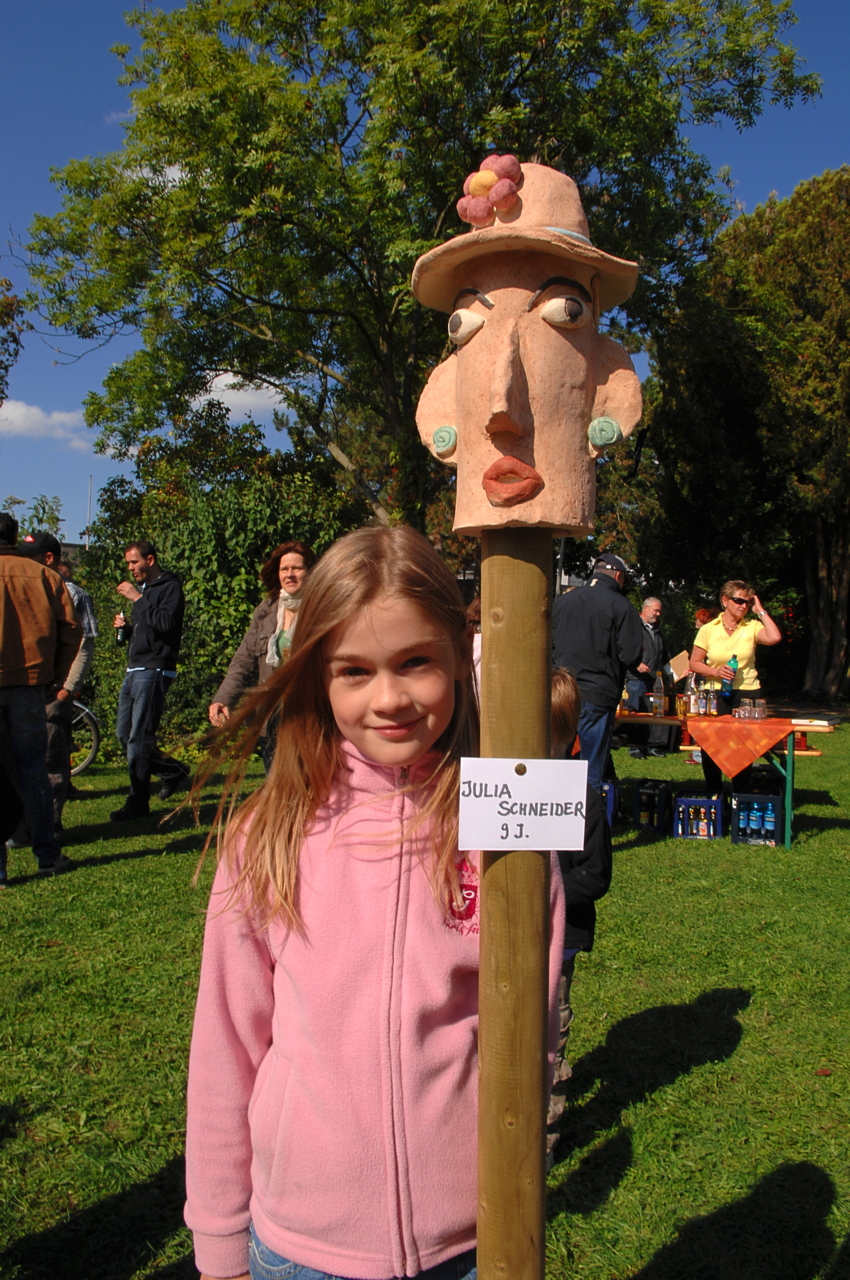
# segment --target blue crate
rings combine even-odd
[[[670,783],[656,779],[634,779],[634,790],[633,811],[634,823],[642,833],[661,837],[665,836],[671,791]]]
[[[771,847],[781,846],[783,842],[784,824],[784,811],[782,795],[771,790],[754,790],[748,793],[736,793],[732,794],[731,836],[732,842],[737,844],[764,845]]]
[[[688,839],[717,839],[723,836],[723,801],[721,795],[711,796],[706,792],[700,795],[693,795],[690,791],[677,793],[673,807],[673,837]]]

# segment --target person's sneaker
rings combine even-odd
[[[61,874],[69,870],[75,865],[69,857],[62,855],[55,863],[44,866],[39,866],[37,873],[39,877],[45,878]]]
[[[142,808],[135,806],[131,806],[125,803],[122,807],[110,813],[110,821],[117,822],[132,820],[148,816],[149,812],[149,807]]]
[[[639,759],[643,759],[647,757],[647,752],[644,748],[636,747],[629,748],[629,754],[632,758]]]
[[[162,801],[168,800],[172,795],[178,791],[188,787],[191,777],[191,773],[187,770],[184,774],[172,779],[164,780],[157,794],[158,799]]]

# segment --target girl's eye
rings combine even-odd
[[[552,298],[541,307],[540,312],[543,319],[552,326],[574,329],[582,327],[590,317],[591,311],[579,298],[572,296]]]
[[[454,312],[450,317],[448,324],[448,336],[455,345],[463,345],[487,322],[484,317],[468,309],[463,308]]]
[[[428,664],[431,660],[425,655],[419,655],[407,659],[404,665],[408,667],[420,667]]]
[[[345,668],[338,673],[339,677],[346,679],[356,679],[365,676],[367,673],[364,668],[350,667],[352,668]]]

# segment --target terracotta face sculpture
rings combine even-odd
[[[607,256],[590,243],[577,189],[570,179],[541,165],[520,166],[510,157],[498,157],[499,163],[514,161],[516,182],[496,174],[497,182],[468,180],[472,190],[459,205],[462,216],[473,216],[479,229],[458,237],[421,258],[414,269],[413,288],[419,301],[449,313],[449,337],[456,349],[432,374],[421,396],[416,419],[422,440],[437,458],[459,469],[454,529],[470,535],[494,527],[535,525],[579,537],[591,531],[595,504],[595,457],[632,431],[641,414],[640,384],[624,348],[598,332],[599,311],[625,300],[635,287],[637,265]],[[485,186],[485,198],[475,194],[477,186]]]

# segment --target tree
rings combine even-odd
[[[111,643],[113,618],[121,602],[114,588],[127,575],[123,552],[129,542],[146,537],[156,545],[163,564],[181,577],[187,601],[180,667],[189,676],[178,680],[167,705],[164,732],[176,741],[205,729],[207,707],[263,593],[257,571],[280,541],[298,537],[320,552],[342,534],[364,522],[369,512],[355,494],[340,487],[330,462],[299,449],[286,453],[267,448],[261,429],[252,423],[229,424],[225,408],[213,401],[195,409],[175,425],[171,434],[144,440],[135,461],[135,479],[115,478],[100,493],[99,514],[92,528],[93,541],[82,568],[81,581],[93,595],[101,629],[91,694],[104,725],[113,722],[127,654]]]
[[[801,74],[795,52],[782,38],[795,20],[790,0],[530,0],[511,6],[492,0],[331,0],[320,6],[296,0],[192,0],[172,13],[137,11],[130,19],[142,35],[142,52],[134,62],[121,47],[134,108],[121,153],[69,164],[55,179],[65,195],[61,213],[34,221],[30,251],[38,304],[52,324],[93,342],[127,330],[141,333],[144,348],[114,368],[86,404],[87,422],[100,431],[98,447],[123,457],[180,417],[221,371],[275,390],[294,425],[347,470],[380,519],[401,518],[437,530],[446,480],[418,443],[412,416],[421,383],[445,344],[443,321],[413,301],[408,283],[415,257],[461,228],[453,208],[465,176],[493,147],[564,169],[580,183],[595,240],[612,252],[642,258],[642,284],[621,320],[643,332],[662,315],[670,283],[687,274],[729,212],[704,159],[690,149],[681,127],[724,117],[740,128],[750,126],[766,101],[788,104],[818,92],[817,76]]]
[[[24,534],[47,530],[61,539],[61,524],[65,522],[61,514],[62,503],[58,495],[50,497],[42,494],[35,497],[30,504],[28,509],[17,516],[20,533]],[[10,495],[3,500],[1,510],[14,513],[16,507],[26,507],[26,500]]]
[[[11,281],[0,277],[0,406],[8,394],[8,375],[17,358],[21,348],[22,334],[30,327],[25,319],[23,303],[11,292]]]
[[[850,302],[846,263],[850,254],[850,168],[846,167],[801,184],[788,200],[772,199],[722,232],[703,275],[703,288],[683,296],[681,311],[659,347],[660,406],[652,418],[651,434],[665,471],[665,505],[677,554],[703,566],[707,555],[763,582],[765,574],[787,583],[797,575],[805,583],[811,639],[803,689],[810,697],[835,699],[846,677],[850,556]]]

